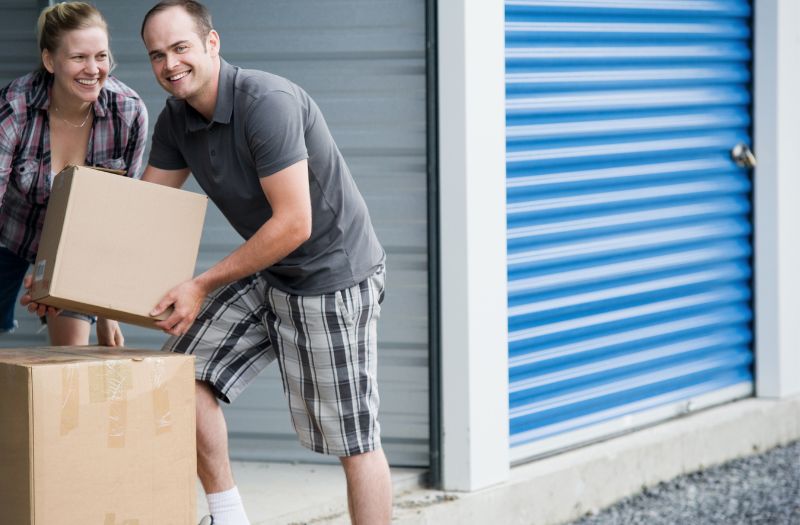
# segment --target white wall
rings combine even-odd
[[[800,26],[800,3],[795,0],[758,0],[753,3],[755,8],[754,37],[754,143],[758,164],[754,174],[756,369],[756,390],[759,397],[783,397],[800,392],[800,40],[798,30]]]
[[[505,184],[504,23],[504,7],[501,1],[441,0],[438,4],[438,31],[441,293],[443,469],[443,487],[452,490],[474,490],[507,480],[509,472],[506,245]]]
[[[443,487],[453,490],[474,490],[508,479],[508,410],[505,227],[504,46],[503,3],[462,0],[442,0],[438,2],[441,285],[443,469]],[[762,397],[782,397],[800,393],[800,37],[800,3],[795,0],[759,0],[754,3],[755,14],[754,41],[754,143],[759,165],[754,173],[756,364],[756,393]]]

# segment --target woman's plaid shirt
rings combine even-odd
[[[0,91],[0,244],[23,258],[34,262],[52,184],[48,111],[53,77],[49,73],[38,71],[16,79]],[[85,165],[127,170],[128,176],[140,178],[147,131],[147,112],[144,104],[136,92],[112,77],[108,77],[98,99],[94,104],[94,121],[89,140]]]

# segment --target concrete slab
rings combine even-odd
[[[782,400],[748,399],[705,410],[618,437],[512,468],[509,481],[483,490],[468,493],[431,490],[420,487],[424,471],[416,469],[392,469],[395,492],[394,524],[407,525],[486,525],[551,525],[564,523],[607,506],[648,486],[736,458],[754,454],[800,439],[800,396]],[[347,515],[344,476],[340,466],[239,462],[234,464],[234,471],[253,525],[346,525],[350,523]],[[200,511],[204,512],[205,500],[200,496]]]
[[[414,490],[396,499],[393,523],[407,525],[487,524],[520,525],[553,525],[567,522],[607,506],[644,488],[689,472],[770,449],[800,439],[800,397],[781,400],[749,399],[706,410],[629,434],[513,468],[509,482],[473,493],[447,493],[439,491]],[[325,520],[314,523],[328,524]]]
[[[252,525],[264,525],[317,523],[320,519],[329,524],[336,523],[349,524],[344,473],[340,465],[326,465],[248,462],[233,462],[233,468],[235,477]],[[396,494],[420,488],[425,471],[421,469],[409,469],[393,468],[392,479]],[[208,513],[202,488],[198,485],[198,519]]]

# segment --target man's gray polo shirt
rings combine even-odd
[[[202,188],[240,234],[247,240],[271,217],[271,209],[259,182],[260,177],[269,176],[304,159],[308,159],[312,215],[311,238],[284,259],[264,271],[267,281],[278,289],[297,295],[316,295],[350,287],[362,281],[377,270],[384,260],[384,252],[374,232],[365,203],[316,103],[300,87],[281,77],[264,72],[233,67],[222,60],[217,103],[212,121],[208,122],[184,101],[169,97],[155,126],[149,163],[156,168],[171,170],[189,167]]]

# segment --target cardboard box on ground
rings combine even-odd
[[[195,525],[196,479],[194,357],[153,351],[111,349],[100,347],[52,347],[43,348],[0,349],[0,420],[4,424],[0,436],[0,522],[11,525]]]
[[[193,276],[207,203],[207,197],[193,193],[125,177],[86,167],[69,166],[55,177],[35,265],[32,299],[49,306],[93,314],[154,329],[155,319],[149,316],[150,311],[171,288]],[[166,312],[159,319],[168,317]]]

